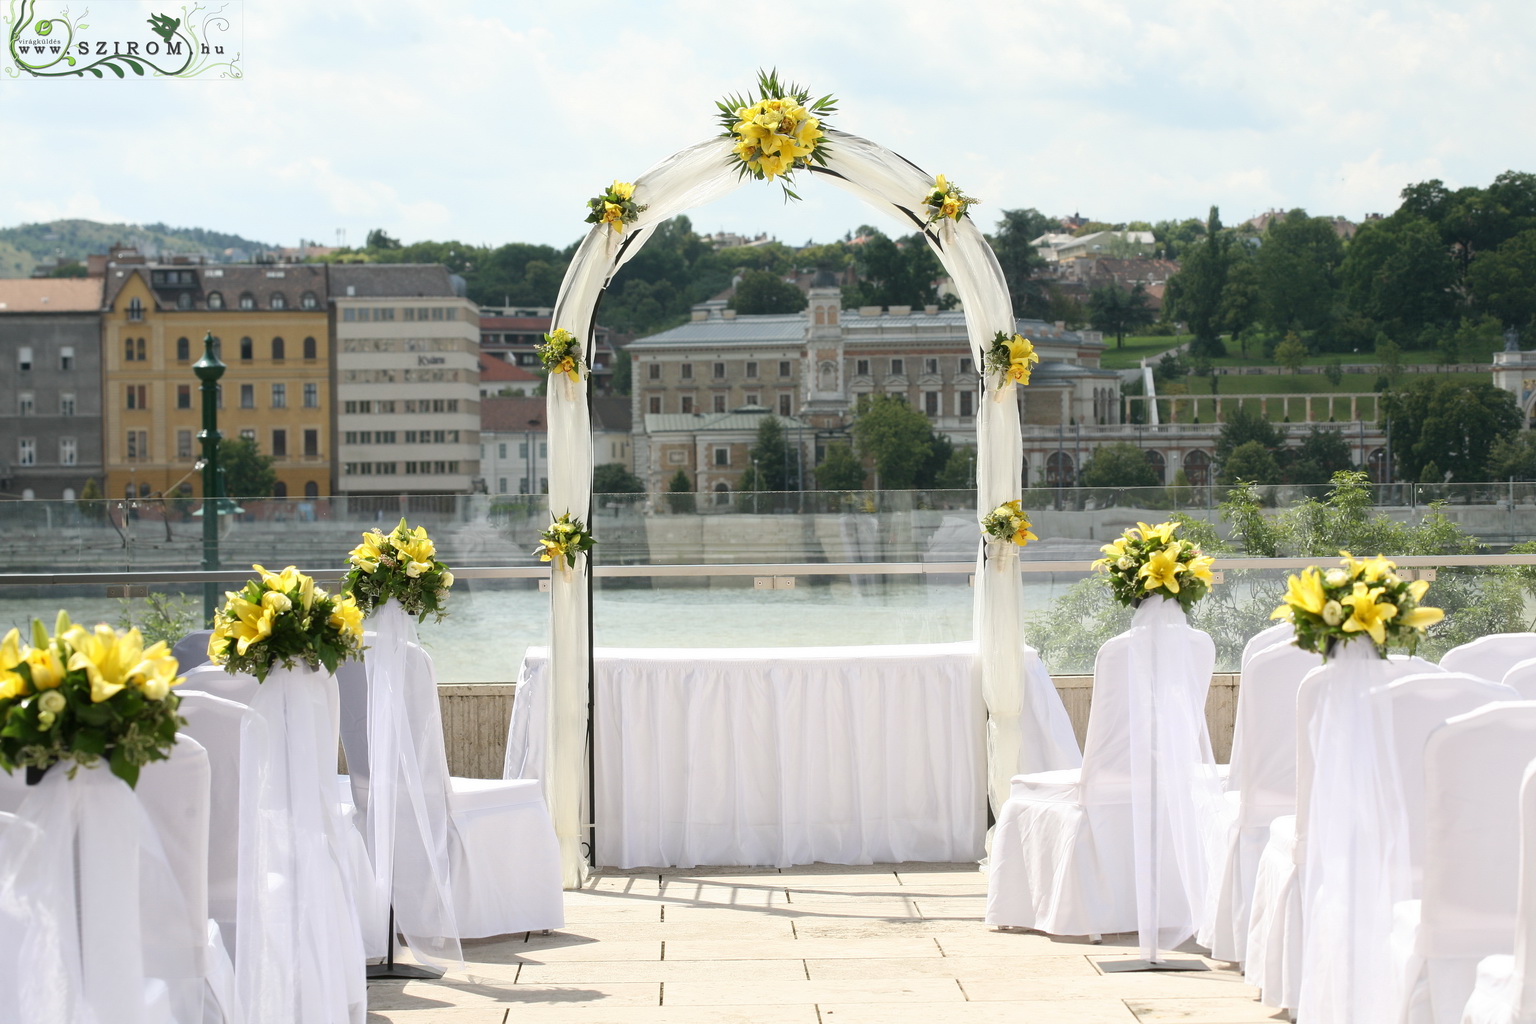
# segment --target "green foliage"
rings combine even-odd
[[[644,493],[645,488],[644,482],[620,463],[606,463],[596,467],[593,474],[592,489],[594,494],[608,495]]]
[[[838,443],[829,446],[821,463],[815,467],[814,473],[818,489],[826,491],[836,491],[855,490],[863,487],[867,473],[850,445]]]
[[[943,468],[938,474],[935,484],[939,489],[950,490],[963,490],[976,488],[977,449],[968,447],[954,448],[949,454]]]
[[[1420,479],[1426,465],[1433,461],[1441,472],[1450,471],[1452,480],[1474,482],[1488,479],[1490,450],[1497,439],[1520,430],[1522,417],[1511,395],[1489,382],[1437,376],[1421,378],[1402,390],[1390,393],[1384,400],[1384,411],[1401,479]]]
[[[1147,488],[1160,486],[1161,480],[1142,449],[1132,443],[1122,442],[1100,446],[1094,451],[1082,467],[1082,485],[1095,488]]]
[[[596,543],[591,531],[581,518],[566,512],[556,516],[552,515],[552,522],[544,530],[539,539],[540,547],[533,552],[539,555],[541,561],[553,562],[556,567],[563,560],[567,568],[574,568],[577,554],[589,553]]]
[[[1046,267],[1046,262],[1030,242],[1046,233],[1060,230],[1060,225],[1052,218],[1031,209],[1003,210],[994,232],[988,239],[997,257],[1008,288],[1016,317],[1040,319],[1056,319],[1047,315],[1049,302],[1045,285],[1033,275]]]
[[[1196,542],[1177,536],[1184,524],[1176,519],[1156,526],[1144,524],[1126,530],[1119,538],[1101,548],[1103,557],[1093,563],[1093,570],[1107,574],[1111,596],[1121,604],[1132,606],[1154,598],[1175,600],[1186,613],[1209,592],[1212,579],[1210,569],[1212,557],[1204,555]]]
[[[95,478],[88,478],[83,486],[75,505],[83,517],[89,520],[100,522],[105,517],[106,509],[101,489]]]
[[[807,307],[807,296],[793,283],[785,280],[778,274],[765,270],[746,270],[736,287],[730,307],[742,314],[786,314],[799,312]]]
[[[667,500],[668,506],[674,514],[692,513],[696,511],[696,498],[693,484],[684,470],[679,468],[669,482]]]
[[[1284,453],[1289,457],[1283,471],[1286,482],[1297,484],[1326,484],[1339,472],[1353,468],[1353,458],[1350,446],[1339,429],[1329,429],[1314,425],[1297,449]]]
[[[613,368],[610,385],[615,395],[630,396],[632,387],[632,357],[626,348],[617,348],[614,355]]]
[[[239,591],[228,593],[226,603],[216,611],[208,649],[210,663],[224,666],[227,671],[253,675],[262,683],[274,667],[323,669],[332,674],[343,660],[354,660],[362,654],[362,610],[350,594],[334,596],[314,585],[314,580],[290,566],[280,574],[260,570],[261,577],[247,582]]]
[[[271,497],[277,482],[273,456],[262,455],[255,439],[226,438],[219,445],[219,463],[224,474],[224,491],[226,496],[237,499]]]
[[[1250,442],[1256,442],[1266,451],[1272,453],[1277,451],[1284,445],[1285,437],[1281,429],[1262,415],[1248,403],[1243,403],[1229,413],[1218,436],[1214,451],[1217,466],[1221,467],[1238,447]]]
[[[1089,319],[1095,329],[1115,336],[1117,348],[1123,347],[1125,334],[1152,323],[1156,317],[1148,304],[1144,286],[1138,283],[1128,291],[1114,283],[1091,291],[1088,304]]]
[[[1326,328],[1332,321],[1338,268],[1343,256],[1343,245],[1328,218],[1310,217],[1298,208],[1271,222],[1257,254],[1258,282],[1265,319],[1274,329],[1314,331]]]
[[[1259,484],[1272,484],[1280,482],[1280,467],[1274,455],[1259,440],[1250,440],[1239,445],[1231,451],[1224,461],[1218,474],[1218,481],[1225,484],[1235,483],[1239,480]]]
[[[936,436],[927,418],[897,396],[876,395],[857,412],[851,429],[860,455],[874,461],[878,487],[883,490],[905,490],[930,486],[934,477],[948,457],[947,449],[937,467],[933,463],[935,450],[948,442]]]
[[[436,550],[424,527],[410,528],[404,517],[388,535],[378,530],[364,531],[361,542],[348,556],[349,568],[342,581],[342,592],[352,597],[363,615],[368,615],[393,598],[406,613],[423,621],[430,613],[438,622],[444,617],[446,600],[454,578],[447,565],[435,557]]]
[[[382,228],[376,228],[369,231],[366,237],[365,246],[368,249],[398,250],[402,248],[400,241],[392,237]]]
[[[200,627],[201,611],[195,599],[189,595],[152,592],[140,600],[121,598],[117,628],[124,631],[137,627],[147,643],[163,642],[170,646]]]
[[[1308,348],[1301,338],[1294,332],[1288,332],[1276,347],[1273,354],[1275,360],[1279,365],[1296,373],[1305,362],[1309,354]]]
[[[791,461],[792,453],[781,425],[775,416],[769,415],[763,417],[759,425],[754,445],[750,450],[752,480],[750,488],[745,481],[741,489],[783,492],[793,489],[793,465]]]
[[[854,251],[860,283],[845,293],[845,305],[852,307],[906,305],[918,308],[939,302],[935,282],[944,272],[922,234],[914,234],[893,240],[877,229],[866,225],[859,228],[858,235],[865,240]]]
[[[1232,260],[1230,239],[1222,231],[1218,207],[1211,206],[1203,237],[1182,249],[1180,272],[1168,281],[1165,305],[1168,314],[1187,323],[1192,334],[1191,354],[1224,355],[1226,349],[1220,340],[1222,301]]]
[[[157,250],[164,254],[192,254],[219,255],[226,249],[241,249],[253,255],[274,246],[235,235],[196,228],[171,227],[162,223],[144,225],[108,224],[82,219],[64,219],[0,229],[0,260],[14,252],[14,272],[7,266],[5,276],[26,277],[42,260],[55,259],[82,262],[90,255],[108,252],[112,246],[119,244]]]
[[[1489,454],[1488,463],[1488,477],[1493,480],[1506,480],[1511,479],[1523,481],[1536,480],[1536,432],[1522,431],[1503,436],[1495,440]]]

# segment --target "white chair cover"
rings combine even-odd
[[[207,693],[177,689],[181,701],[178,711],[187,721],[180,734],[198,741],[209,753],[211,795],[207,851],[208,873],[208,914],[219,927],[224,944],[232,958],[236,948],[236,913],[241,825],[240,812],[240,751],[244,723],[251,711],[245,706]]]
[[[1235,962],[1246,959],[1247,939],[1257,866],[1270,834],[1270,823],[1279,815],[1294,814],[1296,805],[1296,699],[1304,676],[1321,665],[1321,657],[1280,640],[1266,645],[1245,662],[1240,684],[1228,783],[1229,802],[1235,798],[1235,812],[1226,835],[1226,856],[1213,873],[1214,890],[1209,923],[1199,937],[1215,958]],[[1293,626],[1282,623],[1287,636],[1293,635]]]
[[[1485,958],[1478,965],[1475,987],[1462,1012],[1462,1024],[1536,1024],[1536,923],[1536,761],[1526,769],[1521,786],[1520,803],[1519,887],[1517,905],[1517,919],[1513,955],[1499,954]]]
[[[1515,948],[1520,846],[1520,788],[1530,762],[1536,758],[1536,702],[1497,702],[1451,719],[1431,733],[1425,748],[1426,843],[1421,901],[1404,901],[1397,909],[1393,945],[1404,984],[1400,1019],[1456,1023],[1473,990],[1479,960]]]
[[[416,623],[393,598],[375,610],[362,666],[365,686],[360,695],[354,683],[341,686],[343,738],[354,797],[373,870],[375,891],[385,894],[394,907],[396,927],[417,957],[434,964],[462,964],[450,849],[449,780],[439,700],[428,657],[415,646]],[[362,730],[358,730],[357,697],[362,697]]]
[[[14,773],[0,772],[0,813],[9,813],[13,814],[18,811],[27,794],[28,788],[25,784],[25,778],[24,769],[17,769]]]
[[[1511,701],[1520,699],[1511,688],[1466,673],[1441,672],[1405,676],[1373,691],[1372,697],[1385,721],[1386,731],[1392,737],[1407,829],[1409,878],[1403,888],[1410,897],[1418,897],[1422,873],[1425,836],[1424,767],[1425,744],[1431,732],[1450,718],[1469,712],[1494,701]]]
[[[30,1024],[44,1021],[65,1024],[143,1024],[200,1019],[208,932],[204,922],[195,921],[186,896],[187,885],[196,897],[198,870],[190,861],[172,863],[156,825],[137,793],[101,766],[69,778],[66,768],[54,768],[28,793],[15,820],[0,836],[0,917],[6,918],[16,986],[0,997],[0,1021]],[[166,808],[181,805],[172,817],[198,801],[195,783],[200,766],[199,751],[189,750],[180,758],[195,785],[180,788],[184,800],[165,799]],[[195,805],[190,815],[181,812],[177,828],[196,823]],[[172,777],[183,774],[167,762],[161,764]],[[190,879],[177,875],[178,868],[193,871]]]
[[[1502,678],[1502,682],[1516,691],[1521,700],[1536,700],[1536,656],[1512,665]]]
[[[1244,981],[1259,990],[1259,1003],[1292,1011],[1299,1002],[1301,962],[1301,907],[1300,873],[1297,861],[1299,816],[1281,815],[1273,819],[1256,868],[1244,952]]]
[[[211,628],[191,632],[178,640],[173,647],[172,652],[177,661],[180,671],[184,674],[191,669],[209,663],[207,647],[212,634]]]
[[[241,746],[241,820],[236,967],[241,1000],[251,1020],[361,1024],[366,1009],[364,954],[343,825],[336,804],[337,697],[333,677],[321,672],[275,668],[252,699]]]
[[[260,684],[255,677],[241,673],[233,673],[208,662],[183,672],[184,682],[177,688],[207,693],[251,707]]]
[[[1294,637],[1294,626],[1289,622],[1280,622],[1257,633],[1246,642],[1240,657],[1240,671],[1245,673],[1252,658],[1259,653],[1276,644],[1291,644]]]
[[[994,841],[987,922],[1071,935],[1138,931],[1144,956],[1151,960],[1193,935],[1203,913],[1219,794],[1203,710],[1214,663],[1214,645],[1206,634],[1188,627],[1177,602],[1153,598],[1136,610],[1131,630],[1107,642],[1096,658],[1094,695],[1082,768],[1014,777],[1012,798],[1005,804]]]
[[[1509,669],[1520,662],[1536,657],[1536,633],[1528,632],[1490,634],[1448,651],[1440,658],[1440,666],[1447,671],[1463,672],[1500,682]]]

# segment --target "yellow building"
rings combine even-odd
[[[104,465],[107,497],[173,492],[184,482],[200,493],[200,475],[192,470],[200,454],[201,400],[192,364],[202,356],[204,334],[210,330],[220,341],[220,357],[228,367],[221,381],[219,428],[224,438],[254,438],[261,453],[275,457],[278,496],[328,496],[331,492],[333,450],[331,356],[327,309],[327,268],[323,265],[206,265],[194,263],[152,264],[130,251],[118,251],[106,262],[102,331]]]

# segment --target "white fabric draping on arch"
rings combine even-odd
[[[1074,767],[1081,761],[1063,706],[1042,670],[1027,670],[1039,660],[1022,641],[1022,586],[1017,570],[1017,549],[1007,544],[998,554],[998,572],[985,574],[985,548],[978,543],[976,635],[981,652],[980,684],[988,712],[989,791],[995,811],[1007,798],[1010,777],[1019,772]],[[952,279],[963,304],[976,366],[996,331],[1012,332],[1015,319],[999,264],[978,228],[968,219],[927,227],[917,209],[935,179],[900,156],[857,136],[830,130],[828,165],[811,171],[922,231]],[[655,165],[635,180],[634,202],[648,207],[619,236],[603,223],[591,228],[568,267],[555,307],[551,326],[571,331],[589,357],[597,304],[617,268],[639,251],[653,228],[675,215],[722,197],[750,180],[737,175],[727,139],[714,138],[690,147]],[[567,887],[579,884],[586,871],[581,853],[582,755],[586,743],[591,641],[587,618],[589,565],[583,556],[571,572],[553,572],[550,657],[553,691],[544,779],[551,813],[561,845]],[[586,389],[564,378],[552,378],[547,398],[551,450],[550,509],[555,516],[567,511],[590,522],[592,455]],[[978,422],[978,500],[983,512],[1018,496],[1022,446],[1019,418],[1012,391],[984,400]],[[1037,735],[1028,743],[1019,740],[1022,717],[1038,724]]]

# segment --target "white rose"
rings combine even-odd
[[[1121,556],[1116,563],[1117,568],[1124,570],[1129,570],[1135,565],[1134,560],[1128,556]]]
[[[45,730],[51,729],[56,717],[54,713],[44,710],[39,712],[38,717],[38,723],[41,728]]]
[[[1343,621],[1344,615],[1342,607],[1338,601],[1330,600],[1324,606],[1322,610],[1322,616],[1326,624],[1330,626],[1337,626]]]
[[[440,586],[445,589],[453,585],[455,578],[451,572],[445,570],[441,575]]]
[[[1325,581],[1327,586],[1335,588],[1344,586],[1349,581],[1349,574],[1345,569],[1339,568],[1328,569],[1325,575]]]
[[[63,711],[67,704],[66,698],[56,690],[50,689],[42,694],[39,698],[38,704],[41,711],[53,715]]]

